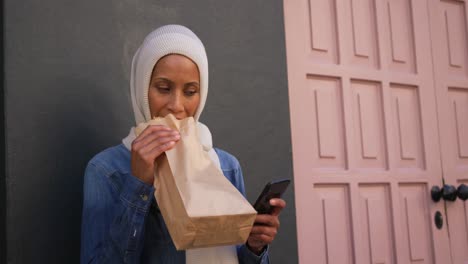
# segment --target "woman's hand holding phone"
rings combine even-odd
[[[269,203],[273,208],[270,214],[257,214],[254,225],[246,243],[249,249],[254,253],[260,255],[266,245],[271,243],[274,240],[280,226],[279,215],[282,210],[286,207],[286,203],[283,199],[279,198],[274,198],[269,201]]]
[[[258,255],[262,252],[265,246],[274,240],[280,226],[279,215],[282,210],[286,207],[286,202],[281,197],[287,188],[290,182],[289,178],[276,181],[269,182],[265,187],[255,202],[254,207],[257,210],[258,214],[255,220],[254,225],[247,241],[247,247],[253,252]]]

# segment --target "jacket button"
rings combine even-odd
[[[147,201],[148,200],[148,196],[149,195],[144,194],[140,195],[140,196],[143,201]]]

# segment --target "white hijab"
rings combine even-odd
[[[205,105],[208,91],[208,62],[204,46],[198,37],[189,29],[183,26],[177,25],[166,25],[155,30],[147,36],[133,57],[131,73],[130,89],[133,111],[135,116],[136,126],[140,123],[149,121],[151,117],[148,98],[148,89],[153,69],[157,62],[163,57],[169,54],[179,54],[187,57],[194,61],[198,68],[200,76],[200,103],[194,117],[197,122],[198,126],[200,141],[203,147],[217,167],[221,169],[219,159],[212,146],[212,137],[208,127],[198,121]],[[204,264],[216,263],[231,264],[238,263],[238,260],[235,246],[223,246],[208,248],[186,250],[186,263],[193,264],[197,263]],[[131,150],[131,144],[136,137],[134,131],[131,127],[129,135],[122,140],[127,149]]]

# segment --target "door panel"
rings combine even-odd
[[[437,229],[432,221],[436,211],[444,212],[443,204],[430,201],[429,190],[432,185],[441,185],[442,173],[439,150],[437,115],[434,88],[427,0],[284,0],[289,91],[292,137],[299,253],[300,263],[451,263],[447,226]]]
[[[432,0],[430,5],[432,38],[434,59],[435,84],[437,100],[443,170],[445,182],[456,187],[463,183],[468,185],[468,71],[467,12],[466,1],[449,1]],[[457,202],[446,202],[451,247],[454,263],[468,263],[468,203],[457,199]]]

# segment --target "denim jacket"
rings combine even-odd
[[[185,251],[177,251],[171,239],[154,197],[154,187],[148,185],[131,175],[130,162],[130,153],[123,144],[109,148],[98,154],[89,162],[85,172],[81,240],[81,263],[164,263],[185,264]],[[215,149],[220,161],[222,170],[227,179],[245,196],[244,182],[240,166],[235,157],[219,149]],[[244,245],[237,245],[237,252],[239,263],[269,263],[268,248],[259,256],[255,255]]]

